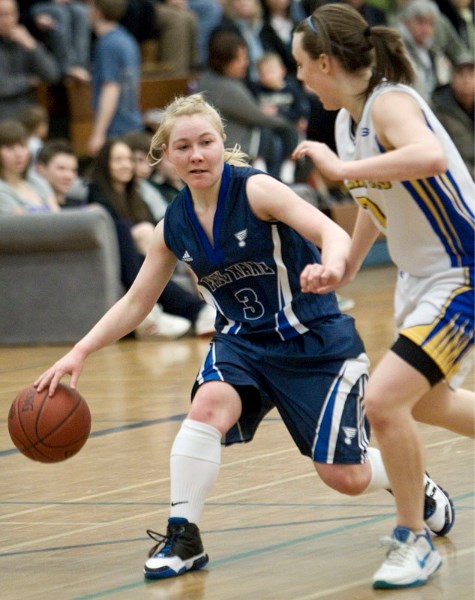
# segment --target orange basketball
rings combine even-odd
[[[91,414],[85,399],[75,390],[64,384],[59,384],[54,395],[50,397],[47,388],[38,394],[34,386],[25,387],[16,397],[11,406],[8,417],[8,428],[11,439],[20,452],[29,458],[41,462],[60,462],[73,456],[83,447],[89,436],[91,427]]]

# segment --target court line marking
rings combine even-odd
[[[131,515],[126,517],[105,522],[95,523],[88,526],[77,529],[64,531],[56,534],[40,538],[33,539],[3,548],[2,555],[4,556],[13,551],[64,537],[112,526],[128,522],[150,516],[155,516],[169,510],[168,505],[163,507],[157,507],[154,511]],[[233,491],[218,495],[209,498],[207,502],[212,502],[221,499],[230,497],[241,494],[246,494],[251,491],[273,487],[293,481],[301,480],[310,476],[314,477],[314,473],[310,473],[280,480],[269,483]],[[458,497],[453,497],[454,500],[461,499],[465,499],[469,497],[473,497],[473,492],[469,492]],[[390,515],[382,516],[376,518],[388,518],[393,516],[392,511]]]
[[[328,530],[316,532],[316,533],[280,542],[259,548],[246,552],[242,552],[225,558],[214,560],[209,564],[214,569],[218,569],[222,566],[234,563],[238,561],[273,552],[293,546],[344,533],[350,530],[361,528],[392,518],[392,514],[362,520],[360,522],[333,528]],[[346,591],[362,586],[369,587],[369,576],[367,577],[341,586],[337,586],[323,590],[321,588],[318,592],[303,596],[295,596],[293,600],[315,600]],[[104,597],[134,589],[140,588],[147,585],[146,580],[143,579],[116,587],[76,597],[72,600],[95,600],[93,599]],[[474,548],[470,547],[457,552],[457,558],[474,552]]]
[[[152,511],[135,514],[110,521],[100,523],[77,529],[62,532],[49,536],[23,542],[9,546],[3,549],[4,553],[21,548],[56,539],[66,536],[69,536],[88,531],[116,525],[142,518],[153,516],[169,510],[169,505],[156,508]],[[316,473],[308,473],[275,481],[228,492],[207,498],[209,502],[244,494],[266,488],[269,488],[311,477],[316,477]],[[49,505],[44,507],[37,507],[11,515],[13,517],[23,514],[33,513],[45,509],[53,507]],[[3,517],[8,520],[8,514]]]
[[[64,501],[64,505],[76,502],[80,502],[104,497],[116,494],[122,494],[135,489],[145,488],[152,485],[155,486],[169,482],[169,476],[166,477],[133,484],[101,492],[78,497],[74,499]],[[234,466],[238,466],[247,462],[270,458],[299,451],[294,447],[284,449],[271,452],[266,452],[224,463],[221,465],[221,469],[227,469]],[[46,504],[0,516],[0,521],[55,507],[55,504]],[[430,449],[435,447],[460,442],[466,442],[466,437],[458,437],[456,438],[451,438],[425,445],[426,449]],[[299,479],[318,476],[313,470],[297,477]],[[263,484],[255,488],[247,488],[249,492],[257,489],[261,489],[268,484]],[[212,497],[215,500],[226,496]],[[212,501],[211,496],[207,501]],[[241,491],[235,491],[236,494]],[[279,484],[278,481],[275,485]]]
[[[65,536],[119,524],[138,519],[160,514],[169,508],[168,505],[163,507],[155,507],[153,511],[133,515],[119,519],[89,526],[78,529],[28,541],[6,547],[2,550],[6,552],[60,538]],[[312,471],[293,477],[249,487],[209,497],[206,502],[211,502],[275,486],[316,476],[316,473]],[[132,490],[169,482],[169,476],[163,478],[101,492],[97,494],[91,494],[70,500],[64,501],[65,505],[75,502],[93,499],[110,495],[123,493]],[[248,462],[295,452],[295,447],[269,452],[239,459],[222,465],[221,468],[228,468]],[[54,508],[55,504],[47,504],[0,516],[0,521],[5,521],[17,517]],[[462,437],[445,440],[426,445],[427,448],[451,443],[466,439]]]

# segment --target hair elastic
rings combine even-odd
[[[318,31],[312,20],[312,15],[311,15],[307,17],[306,22],[311,30],[311,31],[317,35],[318,35]]]

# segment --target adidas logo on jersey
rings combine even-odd
[[[238,241],[238,242],[239,247],[243,247],[247,246],[245,241],[247,237],[248,233],[246,228],[243,230],[233,234],[234,235]]]
[[[193,259],[190,255],[187,250],[186,250],[182,257],[182,261],[187,262],[192,262],[193,260]]]

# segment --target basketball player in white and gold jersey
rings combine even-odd
[[[442,563],[421,518],[424,492],[420,482],[424,467],[423,447],[415,419],[473,437],[475,394],[458,388],[469,368],[474,339],[474,183],[455,146],[424,100],[411,87],[413,71],[398,31],[380,26],[370,27],[356,11],[343,4],[328,4],[319,8],[296,28],[293,39],[293,53],[298,65],[298,77],[317,94],[327,110],[340,110],[335,127],[338,156],[322,143],[303,141],[295,150],[294,159],[308,155],[327,179],[345,181],[359,208],[343,285],[353,279],[381,230],[386,234],[391,258],[399,269],[395,314],[399,337],[370,375],[365,395],[367,415],[378,440],[397,506],[397,525],[389,542],[387,559],[373,577],[373,586],[377,588],[421,586]]]

